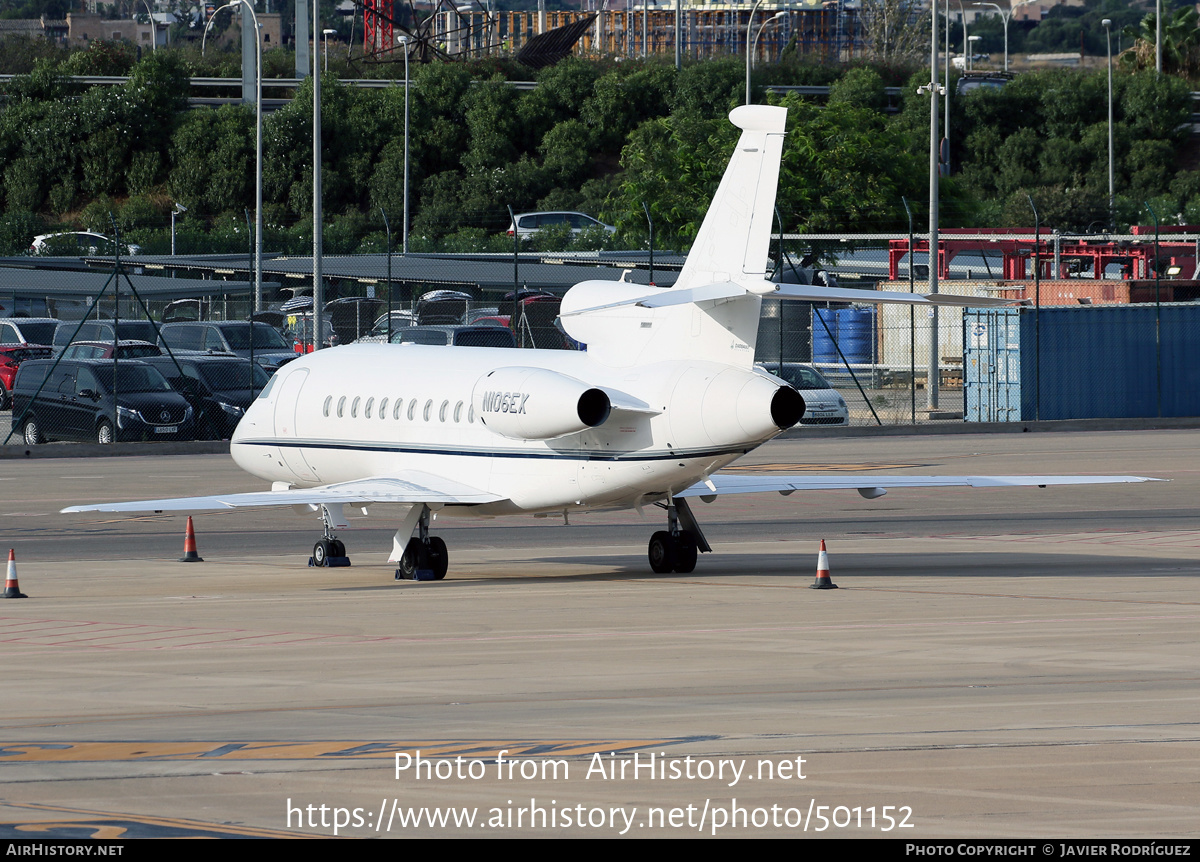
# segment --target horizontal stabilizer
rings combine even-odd
[[[736,298],[746,295],[747,291],[740,285],[730,282],[725,282],[684,289],[661,289],[653,293],[630,297],[606,303],[578,308],[563,309],[559,316],[566,317],[622,307],[633,306],[647,308],[658,308]]]
[[[420,471],[408,471],[396,477],[378,477],[306,489],[295,489],[211,496],[94,504],[65,508],[61,513],[110,512],[210,511],[249,507],[269,507],[273,506],[390,503],[480,504],[501,501],[503,497]]]
[[[777,286],[773,292],[767,292],[764,296],[785,299],[820,302],[885,303],[910,305],[968,307],[990,307],[1028,304],[1029,300],[1015,300],[991,297],[981,297],[947,294],[917,294],[913,293],[802,285],[783,284]]]
[[[928,306],[973,307],[996,307],[1028,304],[1028,300],[1020,300],[947,294],[926,294],[787,284],[773,285],[765,281],[760,283],[763,291],[750,291],[741,285],[731,282],[725,282],[680,289],[662,289],[652,293],[624,298],[610,302],[561,311],[561,316],[566,317],[622,307],[662,308],[687,304],[719,303],[755,293],[766,298],[818,302],[861,303],[881,303]]]

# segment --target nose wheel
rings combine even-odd
[[[312,556],[314,566],[324,566],[331,565],[328,561],[335,558],[346,558],[346,552],[344,544],[336,538],[323,538],[314,545]]]
[[[326,506],[322,506],[321,511],[325,536],[314,545],[309,562],[309,566],[324,567],[347,567],[351,565],[344,543],[337,539],[334,533],[333,519]]]

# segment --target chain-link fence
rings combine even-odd
[[[562,295],[577,282],[601,279],[670,287],[684,256],[665,250],[537,250],[527,239],[507,237],[511,252],[491,250],[430,253],[387,251],[323,257],[319,333],[314,305],[312,257],[265,253],[259,269],[251,253],[160,255],[83,235],[69,237],[72,252],[7,259],[0,274],[0,439],[15,445],[57,440],[167,440],[228,437],[243,411],[274,370],[304,352],[364,340],[580,350],[556,323]],[[928,242],[903,236],[786,236],[772,241],[772,278],[785,283],[863,289],[865,301],[831,303],[764,300],[754,360],[805,391],[808,425],[864,425],[1196,414],[1197,372],[1196,236],[1174,235],[1156,245],[1144,234],[1090,238],[948,231],[938,245],[938,293],[1025,301],[1025,305],[999,311],[873,303],[867,291],[925,293],[930,284]],[[120,248],[120,274],[111,254]]]

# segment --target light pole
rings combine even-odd
[[[1162,72],[1162,0],[1157,0],[1156,5],[1156,36],[1155,45],[1156,67],[1156,74],[1161,76]]]
[[[336,35],[337,31],[333,29],[323,29],[322,32],[324,47],[324,71],[328,72],[328,40],[330,35]]]
[[[202,56],[208,30],[219,12],[242,4],[250,14],[255,31],[256,53],[256,211],[254,273],[254,312],[262,311],[262,238],[263,226],[262,205],[263,173],[262,142],[262,40],[260,26],[252,4],[247,0],[234,0],[217,9],[209,19],[202,37]]]
[[[1004,71],[1008,72],[1009,67],[1008,52],[1008,36],[1009,22],[1011,18],[1011,9],[1007,14],[998,4],[989,2],[973,2],[973,5],[979,7],[989,6],[995,8],[1002,18],[1004,25]]]
[[[944,91],[938,80],[938,37],[937,14],[931,14],[931,82],[918,88],[918,94],[928,93],[930,98],[929,211],[929,247],[928,262],[929,282],[928,293],[936,295],[939,273],[938,235],[939,219],[938,203],[939,195],[938,158],[938,95]],[[937,305],[930,308],[930,340],[927,360],[927,407],[931,410],[938,408],[938,326]]]
[[[974,43],[978,42],[982,37],[975,35],[969,35],[968,40],[967,71],[971,71],[973,63],[973,57],[975,52]]]
[[[174,208],[171,214],[171,256],[176,255],[176,220],[177,216],[187,211],[186,207],[180,203],[175,202]]]
[[[745,97],[747,105],[751,104],[751,78],[752,44],[751,36],[753,19],[758,7],[762,4],[762,0],[756,0],[751,10],[748,20],[746,30],[746,68]],[[787,13],[785,12],[779,12],[773,17],[779,17]]]
[[[403,200],[402,252],[405,256],[408,252],[409,206],[409,167],[410,163],[409,150],[409,97],[410,91],[408,46],[409,40],[407,35],[401,35],[399,40],[404,52],[405,76],[405,115],[404,122],[404,177]]]
[[[143,0],[143,4],[146,6],[150,25],[152,40],[152,50],[157,51],[157,30],[156,25],[148,0]]]
[[[312,30],[314,38],[312,55],[313,104],[312,148],[313,156],[313,351],[322,349],[321,336],[324,320],[323,248],[323,201],[322,178],[323,163],[322,150],[321,95],[321,75],[318,71],[318,62],[315,54],[316,34],[320,28],[320,3],[315,0],[312,4]]]
[[[1108,174],[1109,196],[1110,230],[1115,230],[1115,193],[1114,170],[1114,134],[1113,111],[1113,85],[1111,41],[1111,19],[1105,18],[1101,21],[1106,31],[1107,49],[1108,122]]]
[[[756,33],[750,50],[748,54],[748,63],[752,63],[752,59],[756,51],[757,42],[765,28],[773,22],[790,14],[786,11],[779,11],[773,16],[762,23]]]

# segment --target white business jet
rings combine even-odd
[[[449,565],[446,543],[429,532],[431,516],[482,517],[636,508],[657,504],[666,511],[666,529],[652,534],[647,555],[654,572],[691,572],[701,551],[711,550],[687,500],[734,493],[852,488],[870,500],[895,487],[1051,485],[1146,481],[1133,476],[729,476],[716,472],[800,421],[805,405],[800,393],[753,363],[762,296],[814,300],[986,305],[995,300],[772,284],[765,275],[787,110],[759,105],[735,108],[729,119],[743,131],[680,276],[672,288],[658,289],[624,281],[586,281],[570,289],[561,305],[561,323],[570,336],[587,345],[586,352],[379,344],[349,345],[312,353],[281,368],[247,411],[231,440],[231,455],[243,469],[272,483],[271,491],[70,507],[63,512],[195,511],[290,505],[321,514],[325,533],[312,550],[312,564],[349,564],[336,531],[347,527],[343,507],[394,504],[401,507],[390,560],[399,564],[396,577],[443,578]]]

